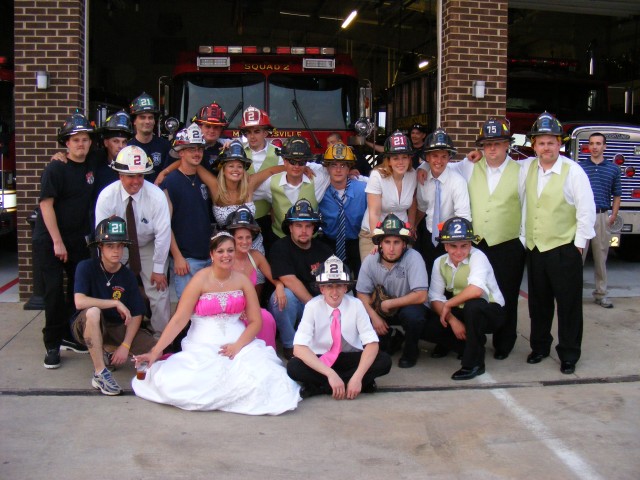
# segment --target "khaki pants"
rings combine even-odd
[[[608,230],[609,217],[608,212],[596,213],[596,221],[594,227],[596,236],[588,242],[583,252],[583,263],[585,259],[589,248],[591,248],[594,262],[594,268],[595,288],[592,293],[595,298],[600,299],[608,295],[606,263],[610,244],[611,235]]]

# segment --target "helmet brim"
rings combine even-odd
[[[512,136],[504,135],[503,136],[489,137],[479,137],[475,142],[476,146],[481,147],[483,146],[485,142],[497,141],[502,140],[509,141],[507,142],[511,143],[516,139]]]

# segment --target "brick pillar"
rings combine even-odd
[[[54,1],[46,0],[14,0],[15,25],[14,29],[16,152],[18,220],[18,264],[20,284],[19,291],[21,300],[27,300],[32,291],[31,252],[31,230],[25,219],[38,204],[40,174],[54,152],[61,150],[56,141],[57,131],[74,108],[84,108],[84,19],[85,5],[83,0]],[[50,74],[50,87],[47,91],[36,90],[36,71],[45,70]]]
[[[442,100],[441,111],[441,125],[452,137],[458,150],[460,158],[474,148],[475,139],[483,122],[491,116],[506,116],[506,82],[508,26],[508,0],[497,0],[480,2],[467,0],[443,0]],[[471,96],[472,85],[475,80],[482,80],[486,82],[486,92],[484,99],[477,99]]]

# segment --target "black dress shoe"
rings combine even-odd
[[[442,358],[447,356],[449,352],[449,349],[444,346],[440,344],[437,344],[432,352],[431,351],[430,357],[435,359]]]
[[[377,392],[378,388],[376,382],[374,381],[367,385],[363,386],[361,392],[364,393],[369,393],[369,394]]]
[[[562,360],[560,371],[564,374],[573,374],[575,371],[575,362],[563,361]]]
[[[416,365],[417,360],[405,357],[401,357],[399,360],[398,365],[399,368],[410,368]]]
[[[312,385],[307,385],[309,386],[303,386],[303,387],[300,391],[300,396],[303,400],[304,399],[323,394],[323,393],[322,389],[316,386]]]
[[[504,353],[499,351],[495,351],[493,357],[494,355],[494,359],[499,360],[504,360],[509,357],[509,353]]]
[[[528,355],[527,360],[526,360],[528,364],[535,364],[539,363],[545,358],[549,356],[550,355],[536,352],[532,352]]]
[[[467,380],[472,379],[476,377],[485,373],[485,365],[476,366],[471,368],[467,368],[463,367],[454,373],[451,378],[454,380]]]

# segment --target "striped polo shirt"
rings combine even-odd
[[[592,189],[595,201],[596,209],[610,209],[612,196],[616,197],[622,195],[621,184],[621,174],[620,169],[609,160],[605,160],[599,164],[594,163],[591,158],[578,162],[586,173],[589,179]]]

